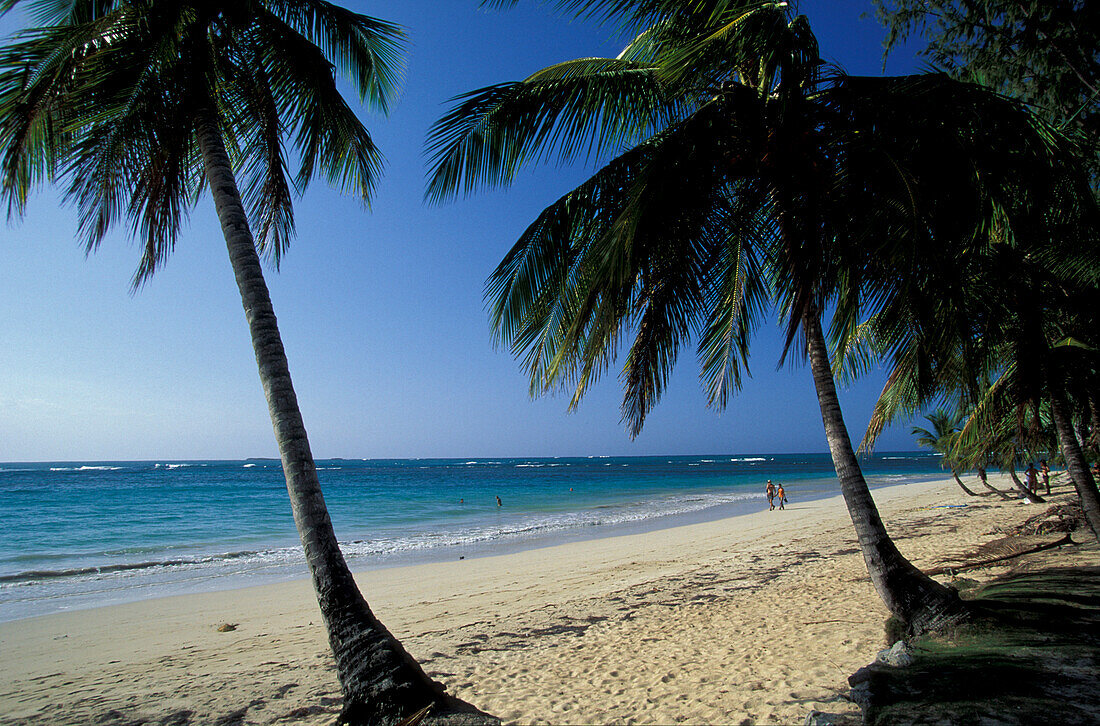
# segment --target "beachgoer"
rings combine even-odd
[[[775,493],[775,487],[771,480],[767,480],[766,493],[767,498],[769,506],[769,512],[775,509],[774,499]]]
[[[1041,461],[1040,472],[1042,473],[1043,481],[1047,495],[1051,495],[1050,484],[1050,467],[1045,459]]]
[[[500,497],[498,496],[496,496],[496,503],[498,507],[501,507],[502,506],[502,502]]]
[[[1027,484],[1028,489],[1033,493],[1037,493],[1038,489],[1038,482],[1037,478],[1038,472],[1033,462],[1031,462],[1026,470]]]
[[[779,484],[776,490],[775,496],[778,501],[778,506],[779,510],[784,510],[787,499],[785,495],[785,491],[783,485]]]

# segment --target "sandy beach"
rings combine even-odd
[[[447,689],[511,723],[801,723],[810,710],[853,714],[856,708],[837,696],[847,690],[846,678],[883,648],[885,612],[870,584],[841,498],[791,503],[786,511],[753,514],[648,533],[574,543],[504,555],[359,573],[356,577],[377,615]],[[309,582],[298,582],[175,597],[32,618],[0,624],[0,723],[55,724],[325,724],[339,712],[339,689]],[[875,498],[900,549],[920,567],[933,567],[992,540],[1049,506],[964,495],[953,482],[939,481],[876,489]],[[1100,563],[1095,543],[1043,555]],[[1052,504],[1071,500],[1071,488],[1058,477]],[[994,566],[966,573],[981,581],[1005,570]]]

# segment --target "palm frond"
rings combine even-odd
[[[302,190],[317,173],[367,201],[381,170],[381,157],[368,132],[338,92],[333,71],[338,68],[351,78],[362,96],[382,109],[400,81],[401,31],[394,25],[350,12],[322,0],[272,0],[251,4],[248,11],[208,14],[192,3],[135,3],[118,0],[35,0],[27,5],[48,26],[24,31],[0,51],[0,188],[12,217],[22,213],[30,188],[49,180],[67,181],[66,200],[77,205],[86,250],[93,251],[112,227],[125,219],[141,244],[142,258],[133,282],[138,287],[167,260],[190,208],[205,185],[196,138],[196,120],[201,110],[215,113],[262,251],[269,252],[277,265],[293,234],[292,189]],[[294,181],[289,180],[284,143],[290,136],[302,161]]]
[[[310,42],[274,14],[260,12],[255,31],[262,40],[264,69],[281,101],[280,116],[294,140],[301,162],[295,178],[295,186],[301,191],[318,172],[335,188],[353,193],[363,200],[369,200],[382,166],[381,156],[369,133],[342,97],[330,71],[331,65],[320,48]]]
[[[773,246],[777,235],[765,190],[758,185],[742,184],[735,189],[724,204],[716,205],[714,215],[719,238],[713,246],[712,258],[704,264],[705,309],[710,311],[700,336],[698,350],[701,366],[701,378],[708,397],[708,404],[720,410],[726,406],[730,395],[740,389],[743,369],[748,372],[749,344],[753,333],[767,306],[769,293],[763,268],[766,250]]]
[[[703,263],[715,257],[710,248],[724,241],[711,212],[726,192],[722,153],[714,146],[722,136],[711,133],[724,117],[717,107],[707,107],[694,116],[625,153],[545,211],[528,230],[489,279],[485,293],[490,302],[492,328],[498,341],[508,342],[531,376],[533,393],[566,386],[573,387],[573,406],[614,357],[623,327],[636,315],[637,335],[624,367],[624,418],[634,434],[659,396],[677,349],[701,320]],[[689,185],[678,171],[687,164],[697,171],[705,162],[713,172],[691,175]]]
[[[361,99],[369,102],[384,113],[403,82],[405,34],[400,26],[383,20],[354,12],[324,0],[268,0],[267,7],[291,28],[318,46],[323,54],[334,63],[337,69],[353,83]]]
[[[239,153],[246,181],[243,191],[243,198],[250,211],[249,215],[256,243],[261,252],[269,254],[277,268],[294,234],[293,199],[282,142],[287,129],[280,115],[280,109],[262,60],[263,51],[256,43],[242,43],[239,59],[227,59],[219,70],[223,81],[219,86],[222,114],[229,119],[228,130],[243,137]]]
[[[480,89],[459,97],[455,106],[433,125],[429,135],[431,175],[425,196],[436,203],[480,186],[498,186],[510,182],[522,166],[556,154],[560,160],[611,153],[638,142],[675,119],[680,112],[677,101],[658,81],[651,66],[620,59],[585,58],[549,67],[520,82],[505,83]]]

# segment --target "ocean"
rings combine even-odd
[[[306,574],[279,461],[260,459],[239,461],[85,462],[0,463],[0,621],[181,593],[216,590],[297,578]],[[351,567],[357,570],[500,553],[578,539],[595,538],[721,518],[766,507],[763,485],[768,478],[784,484],[791,504],[839,493],[828,454],[730,454],[697,456],[358,460],[335,459],[316,462],[338,539]],[[872,488],[945,476],[934,453],[879,453],[862,461]]]

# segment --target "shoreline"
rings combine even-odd
[[[150,569],[158,563],[140,563],[109,566],[118,570],[102,589],[84,589],[29,599],[9,599],[0,615],[0,623],[13,622],[52,614],[123,605],[162,598],[228,591],[271,584],[283,584],[310,578],[303,558],[300,562],[300,545],[296,541],[277,549],[295,552],[295,560],[284,564],[266,564],[245,570],[222,572],[205,569],[205,563],[227,564],[225,553],[200,552],[193,555],[181,554],[183,568]],[[658,532],[667,529],[723,520],[752,514],[764,505],[764,495],[762,491],[731,489],[732,500],[700,508],[623,521],[540,530],[459,544],[451,544],[373,555],[357,555],[345,552],[349,567],[356,573],[510,554],[553,547],[564,544]],[[815,501],[836,496],[835,478],[809,478],[788,483],[788,493],[803,502]],[[871,490],[876,491],[939,479],[925,474],[912,474],[902,482],[886,476],[868,477]],[[30,582],[30,587],[65,584],[61,577]],[[345,549],[358,541],[350,540],[341,544]]]
[[[511,722],[693,721],[800,722],[811,708],[835,711],[847,675],[870,660],[882,642],[885,611],[871,587],[840,496],[794,503],[784,512],[763,511],[677,527],[454,561],[360,571],[355,576],[375,613],[432,675],[457,695]],[[240,723],[270,723],[306,708],[297,724],[328,723],[339,709],[339,688],[308,579],[44,615],[0,624],[0,649],[20,656],[0,661],[0,723],[94,723],[111,711],[156,723],[187,710],[192,723],[208,723],[243,708]],[[1004,526],[1045,508],[965,496],[952,481],[939,480],[876,488],[873,494],[900,549],[922,568]],[[216,631],[223,622],[238,626],[231,632]]]

